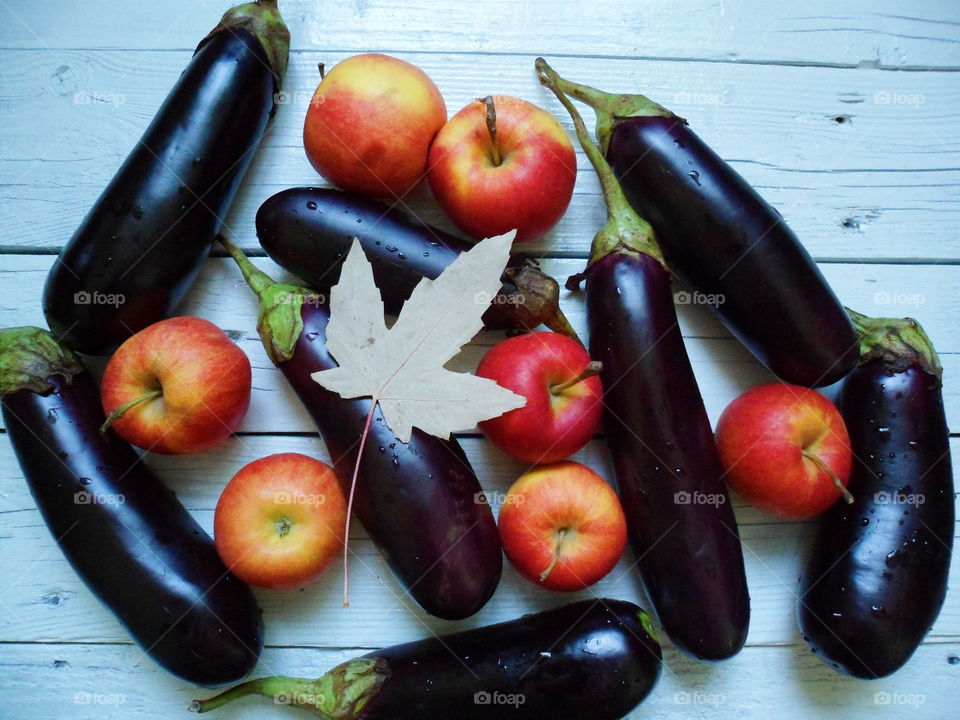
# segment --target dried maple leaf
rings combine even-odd
[[[372,397],[380,406],[386,423],[401,442],[409,442],[413,426],[445,440],[452,433],[524,405],[526,399],[488,379],[443,368],[482,327],[482,314],[499,289],[501,274],[508,260],[514,232],[484,240],[460,256],[434,280],[425,278],[417,285],[392,327],[385,326],[383,301],[374,282],[372,268],[359,242],[355,240],[342,268],[339,281],[330,293],[330,318],[326,331],[326,346],[340,367],[312,374],[314,381],[345,398]]]

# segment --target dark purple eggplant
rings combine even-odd
[[[482,499],[482,489],[457,441],[442,440],[415,428],[408,444],[397,439],[387,425],[378,406],[374,413],[360,463],[353,505],[354,512],[406,590],[428,612],[444,619],[462,619],[475,613],[489,600],[499,583],[502,567],[501,543],[492,511]],[[238,248],[223,241],[261,302],[258,329],[268,354],[295,391],[316,424],[326,444],[344,492],[349,493],[361,438],[370,409],[370,398],[347,400],[317,384],[310,374],[338,366],[325,344],[329,310],[306,288],[276,283],[252,265]]]
[[[652,225],[669,266],[698,290],[722,299],[711,307],[722,321],[764,364],[785,381],[810,387],[832,384],[846,375],[857,362],[857,340],[850,320],[811,257],[777,211],[690,129],[686,121],[642,95],[614,95],[562,79],[557,80],[560,90],[593,106],[598,118],[597,135],[631,205]]]
[[[581,144],[598,173],[608,210],[607,222],[593,240],[589,265],[585,273],[590,356],[601,363],[605,406],[604,429],[614,463],[619,494],[627,517],[629,536],[648,595],[666,632],[680,649],[700,660],[725,660],[744,646],[749,622],[749,598],[738,531],[711,428],[677,322],[669,274],[650,226],[631,209],[607,162],[589,137],[580,114],[556,84],[557,76],[541,57],[536,64],[541,82],[550,88],[571,114]]]
[[[243,679],[255,666],[263,642],[260,612],[249,588],[226,570],[210,538],[171,492],[153,475],[135,451],[115,435],[98,431],[104,421],[99,390],[76,356],[39,328],[25,327],[0,330],[0,400],[7,433],[40,513],[70,564],[94,595],[115,614],[147,656],[175,675],[198,685],[217,686]]]
[[[856,500],[852,506],[837,502],[822,519],[801,581],[798,614],[800,630],[816,654],[836,669],[858,678],[871,679],[890,675],[907,662],[937,618],[945,598],[954,532],[954,493],[948,434],[942,395],[941,369],[935,350],[920,326],[912,319],[873,319],[850,311],[861,337],[860,364],[843,382],[837,403],[846,423],[855,460],[848,488]]]
[[[397,314],[423,276],[434,279],[461,253],[469,249],[473,244],[425,224],[418,219],[374,200],[333,189],[299,187],[285,190],[267,199],[258,211],[256,219],[257,234],[261,244],[271,258],[321,293],[328,293],[338,280],[341,266],[355,237],[359,240],[373,267],[375,281],[381,291],[387,312]],[[542,272],[534,260],[524,255],[513,255],[502,278],[503,286],[483,316],[485,327],[494,330],[531,330],[543,324],[555,331],[576,338],[576,334],[559,308],[559,285],[552,277]]]
[[[287,63],[289,35],[276,7],[276,0],[264,0],[232,8],[204,40],[144,134],[60,254],[47,279],[42,306],[51,330],[70,348],[84,353],[107,354],[133,333],[170,315],[200,271],[273,113],[275,97]]]
[[[661,673],[661,649],[650,628],[649,617],[637,606],[624,601],[598,599],[582,601],[495,625],[378,650],[338,666],[316,680],[274,676],[246,682],[208,700],[194,702],[189,709],[205,713],[245,695],[257,694],[313,711],[321,717],[354,720],[619,720],[641,703],[653,689]]]

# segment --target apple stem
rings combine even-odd
[[[844,500],[847,504],[853,504],[855,500],[854,496],[850,492],[843,483],[842,481],[822,459],[810,452],[803,450],[802,452],[803,456],[810,460],[823,471],[827,472],[836,486],[839,490]]]
[[[373,416],[378,402],[378,397],[374,396],[371,400],[371,407],[368,413],[358,449],[357,458],[353,471],[347,505],[344,535],[344,552],[343,556],[344,570],[343,607],[349,607],[349,563],[348,559],[349,547],[349,535],[353,504],[360,466],[367,438],[369,434]]]
[[[318,70],[322,81],[325,77],[325,63],[323,62],[318,62]]]
[[[564,391],[588,378],[598,375],[602,372],[603,368],[602,362],[598,361],[591,361],[579,375],[565,382],[550,387],[550,394],[557,395]]]
[[[539,578],[540,582],[544,582],[549,576],[551,574],[560,558],[562,546],[567,535],[569,529],[564,527],[559,530],[559,537],[556,544],[553,558],[547,568],[540,574]]]
[[[488,95],[481,100],[486,106],[486,124],[489,135],[490,135],[493,160],[494,166],[501,166],[502,160],[497,143],[496,111],[493,96]]]
[[[105,434],[114,422],[121,417],[130,409],[144,402],[154,399],[163,395],[162,389],[158,389],[149,392],[130,401],[119,406],[109,414],[100,428],[100,432]]]

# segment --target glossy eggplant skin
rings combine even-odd
[[[262,644],[261,613],[249,588],[225,569],[211,540],[170,490],[163,486],[131,448],[112,433],[102,434],[98,430],[104,420],[98,390],[91,376],[81,372],[69,382],[61,374],[49,377],[53,390],[43,395],[24,388],[2,396],[2,409],[7,432],[31,492],[44,519],[68,561],[92,592],[115,614],[142,650],[168,671],[187,681],[209,687],[235,682],[248,674],[256,664]]]
[[[361,463],[352,509],[409,594],[428,612],[443,619],[463,619],[475,613],[490,599],[498,584],[502,569],[501,543],[493,514],[483,497],[481,487],[458,443],[433,437],[415,428],[409,444],[401,443],[388,428],[378,407],[374,414]],[[344,492],[348,494],[362,433],[370,407],[370,398],[346,400],[318,385],[310,374],[338,366],[324,345],[329,314],[326,307],[306,302],[301,309],[303,328],[290,359],[281,363],[279,367],[313,418],[325,442]]]
[[[856,462],[848,488],[856,500],[853,505],[837,503],[823,517],[801,582],[798,615],[801,631],[817,655],[843,673],[868,680],[892,674],[908,661],[938,616],[945,598],[954,531],[954,493],[947,430],[940,379],[916,364],[898,372],[891,372],[876,358],[857,368],[844,382],[837,402],[847,425]]]
[[[142,137],[62,251],[48,276],[43,296],[44,313],[51,329],[68,347],[84,353],[107,354],[133,333],[170,315],[197,276],[262,137],[274,104],[274,76],[260,40],[243,28],[215,32],[200,47]]]
[[[850,320],[814,262],[777,210],[764,201],[756,191],[677,117],[640,116],[619,120],[611,131],[606,155],[634,209],[652,225],[669,266],[697,290],[723,298],[714,308],[720,319],[765,365],[785,381],[809,387],[829,385],[846,376],[858,359],[857,339]]]
[[[711,429],[676,319],[669,276],[659,261],[649,256],[612,252],[589,266],[586,276],[587,310],[591,357],[602,362],[605,410],[604,429],[614,464],[619,493],[628,522],[628,534],[647,592],[666,632],[681,650],[700,660],[721,660],[736,654],[745,642],[749,620],[749,599],[738,532]]]
[[[259,209],[256,218],[257,235],[263,248],[273,260],[324,295],[338,282],[341,266],[355,238],[359,240],[372,266],[375,280],[388,313],[396,315],[422,278],[434,279],[462,253],[470,249],[473,244],[422,222],[413,216],[369,198],[328,188],[294,187],[280,192],[267,199]],[[543,273],[529,257],[513,255],[503,276],[501,289],[483,316],[485,328],[491,330],[532,329],[544,323],[556,331],[575,335],[558,308],[559,290],[554,280]]]
[[[628,601],[591,599],[486,627],[437,638],[430,638],[376,651],[366,657],[386,659],[390,677],[359,715],[365,720],[434,720],[441,717],[462,720],[617,720],[625,716],[649,694],[659,678],[662,666],[660,645],[648,631],[643,611]],[[522,699],[511,705],[508,696]]]

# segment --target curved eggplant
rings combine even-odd
[[[846,375],[857,362],[857,340],[850,320],[811,257],[777,211],[690,129],[685,120],[641,95],[614,95],[558,78],[560,90],[593,106],[597,111],[599,139],[631,205],[652,225],[669,266],[696,288],[721,300],[711,307],[726,326],[763,363],[785,381],[810,387],[832,384]]]
[[[84,353],[107,354],[130,335],[170,315],[199,273],[267,126],[287,60],[289,35],[273,0],[235,6],[225,14],[219,25],[206,37],[142,137],[62,251],[47,279],[43,297],[44,313],[51,329],[67,346]]]
[[[387,312],[396,315],[422,277],[434,279],[460,254],[472,247],[471,243],[432,227],[409,215],[374,200],[333,189],[306,187],[286,189],[268,198],[259,209],[256,218],[257,235],[262,246],[273,260],[302,279],[313,289],[327,294],[339,278],[340,268],[355,237],[359,240],[373,268],[375,281],[381,292]],[[556,280],[541,271],[534,260],[522,255],[513,255],[502,278],[503,286],[483,316],[485,327],[494,330],[534,329],[542,323],[557,332],[576,338],[576,334],[559,308],[559,287]]]
[[[457,442],[442,440],[414,428],[409,444],[396,439],[376,408],[360,463],[352,509],[407,591],[428,612],[444,619],[462,619],[475,613],[489,600],[499,583],[502,567],[501,545],[494,517],[467,459]],[[347,400],[315,383],[310,374],[338,366],[324,343],[329,314],[327,306],[310,301],[317,296],[303,288],[275,283],[252,265],[238,248],[223,242],[262,301],[258,328],[268,353],[302,401],[323,436],[344,492],[348,493],[358,457],[359,443],[370,409],[370,398]]]
[[[541,57],[535,62],[542,83],[551,89],[572,116],[577,135],[601,182],[608,211],[607,222],[593,240],[589,266],[584,274],[570,279],[575,286],[585,276],[590,357],[603,364],[604,428],[628,525],[628,533],[646,589],[665,630],[678,647],[699,660],[721,660],[738,653],[745,643],[749,621],[749,598],[738,531],[711,428],[678,325],[669,276],[651,227],[631,209],[610,167],[588,135],[580,114],[560,89],[557,76]]]
[[[250,681],[206,701],[194,701],[191,711],[207,712],[245,695],[257,694],[343,720],[435,720],[443,717],[470,720],[619,720],[641,703],[652,690],[662,671],[661,649],[651,631],[648,616],[637,606],[624,601],[598,599],[583,601],[495,625],[378,650],[339,666],[317,680],[271,677]]]
[[[942,395],[941,370],[934,348],[915,320],[873,319],[851,312],[863,336],[861,362],[842,385],[837,404],[848,426],[855,464],[848,488],[856,500],[852,506],[837,502],[822,519],[801,583],[798,616],[801,631],[816,654],[841,672],[864,679],[884,677],[904,666],[937,618],[945,598],[954,534],[954,493],[948,434]]]
[[[45,521],[67,559],[86,585],[117,617],[144,652],[171,673],[198,685],[217,686],[243,679],[256,664],[262,644],[261,615],[250,589],[226,570],[210,538],[169,490],[153,475],[133,449],[113,434],[98,431],[104,421],[99,391],[76,357],[40,328],[14,328],[0,331],[0,387],[3,417],[9,437],[33,497]]]

